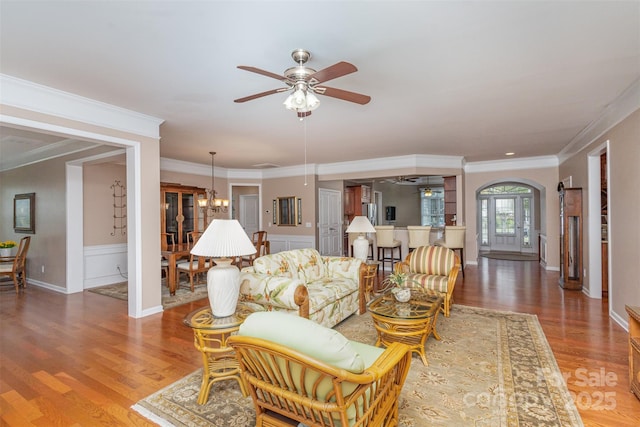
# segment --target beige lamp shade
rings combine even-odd
[[[355,216],[351,223],[348,227],[346,231],[348,233],[374,233],[377,232],[367,217],[363,216]]]
[[[214,219],[210,224],[191,250],[193,255],[217,258],[225,258],[249,255],[256,253],[256,249],[242,227],[237,220]]]

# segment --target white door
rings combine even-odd
[[[240,195],[239,198],[239,221],[250,239],[252,237],[253,233],[259,230],[259,218],[258,195]]]
[[[342,223],[341,219],[342,215],[342,194],[340,191],[327,189],[319,189],[318,215],[319,219],[319,250],[322,255],[335,256],[340,256],[342,253]]]
[[[522,252],[531,252],[534,250],[531,239],[532,237],[531,229],[532,225],[532,196],[495,196],[490,198],[489,215],[489,238],[490,250],[499,251]]]

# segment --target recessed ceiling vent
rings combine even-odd
[[[252,166],[255,168],[262,169],[277,168],[281,166],[275,164],[269,163],[262,163],[260,164],[256,164]]]

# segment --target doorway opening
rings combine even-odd
[[[260,184],[231,184],[231,211],[230,215],[232,219],[237,219],[251,240],[253,233],[262,230],[261,205],[260,188]]]
[[[534,187],[525,183],[513,182],[503,182],[489,185],[480,190],[477,195],[478,246],[481,253],[492,252],[508,252],[524,254],[536,254],[538,250],[538,237],[540,233],[540,210],[539,206],[540,192]]]

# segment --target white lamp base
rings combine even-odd
[[[359,259],[366,263],[369,250],[369,241],[363,236],[365,235],[360,234],[357,239],[353,240],[353,252],[354,258]]]
[[[232,259],[215,259],[217,265],[211,268],[207,274],[207,285],[208,295],[212,313],[216,317],[226,317],[235,313],[238,301],[240,285],[239,278],[240,273],[237,267],[231,264]]]

